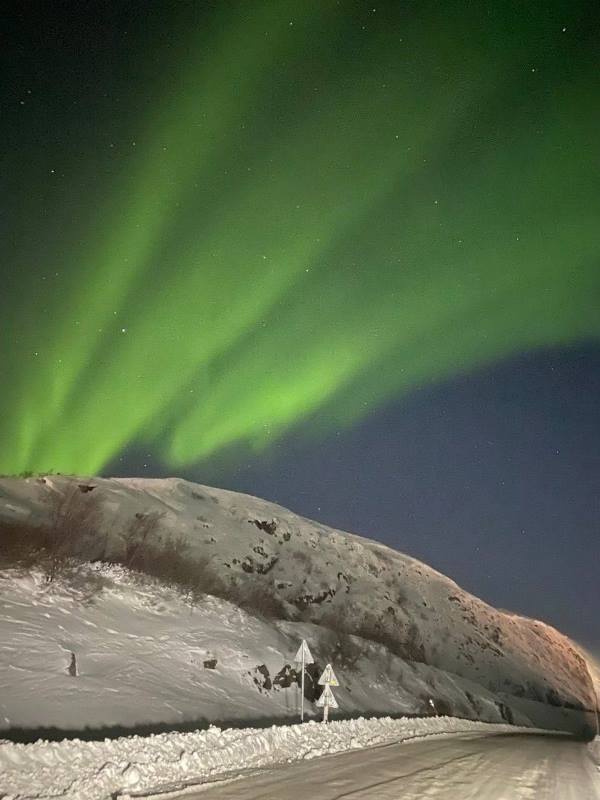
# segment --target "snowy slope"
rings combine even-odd
[[[190,544],[190,558],[204,557],[226,584],[250,582],[272,588],[286,604],[288,622],[259,620],[222,600],[208,598],[192,611],[174,592],[131,580],[124,572],[111,568],[106,589],[86,605],[71,587],[46,587],[38,576],[6,573],[0,581],[0,726],[81,725],[82,706],[90,726],[190,719],[226,719],[291,715],[297,699],[295,686],[282,690],[273,680],[290,663],[300,636],[308,637],[324,665],[332,639],[327,628],[358,625],[365,637],[378,619],[402,646],[392,655],[381,645],[358,641],[363,655],[344,671],[340,696],[344,710],[427,713],[434,707],[461,715],[578,731],[594,724],[595,699],[584,659],[570,641],[546,624],[498,611],[460,589],[455,583],[414,559],[366,539],[325,527],[261,499],[172,479],[96,479],[77,482],[91,488],[103,505],[108,556],[116,557],[124,550],[123,532],[136,513],[162,512],[161,533],[183,535]],[[0,517],[16,521],[45,516],[44,492],[62,491],[72,478],[50,477],[43,479],[0,479]],[[73,652],[81,674],[74,678],[65,673]],[[40,702],[26,704],[23,697],[37,689]],[[215,670],[203,665],[216,657]]]
[[[301,638],[306,636],[323,667],[327,656],[327,637],[317,625],[287,622],[275,623],[258,619],[227,602],[210,596],[191,608],[176,592],[128,574],[120,568],[96,566],[92,575],[102,577],[103,591],[89,600],[86,581],[78,589],[58,583],[49,586],[38,572],[24,575],[12,570],[0,574],[0,727],[81,729],[83,723],[96,727],[131,726],[145,723],[294,718],[299,705],[298,685],[279,686]],[[381,646],[364,643],[365,653],[351,671],[337,668],[342,685],[335,691],[344,712],[416,713],[424,711],[422,697],[443,697],[465,716],[473,716],[464,692],[478,698],[483,719],[502,720],[495,697],[476,685],[420,663],[409,668],[401,659],[385,653]],[[68,674],[73,653],[76,657],[77,675]],[[307,712],[316,711],[312,703],[306,703]]]

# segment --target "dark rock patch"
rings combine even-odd
[[[78,672],[76,656],[74,652],[71,652],[71,657],[69,665],[67,669],[68,674],[72,677],[78,677]]]
[[[264,531],[270,535],[274,535],[277,529],[277,524],[275,520],[267,521],[265,520],[252,519],[248,520],[251,524],[255,524],[259,529]]]
[[[278,561],[278,557],[274,556],[270,560],[263,564],[260,563],[256,565],[256,569],[257,573],[264,575],[271,571]]]
[[[334,597],[336,593],[335,589],[330,588],[315,595],[309,594],[298,597],[294,600],[294,604],[301,610],[303,610],[314,604],[321,604],[325,601]]]
[[[264,665],[258,665],[254,670],[262,676],[262,680],[256,674],[253,678],[254,682],[257,686],[261,692],[264,691],[270,691],[273,685],[268,668]]]
[[[294,683],[299,686],[301,682],[301,677],[297,670],[286,663],[283,668],[276,674],[273,680],[273,686],[283,689],[288,688]]]

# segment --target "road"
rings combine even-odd
[[[400,744],[394,744],[310,760],[187,791],[178,795],[183,800],[294,800],[484,800],[600,800],[600,772],[590,758],[584,744],[560,737],[525,735],[491,735],[469,734],[450,737],[433,737]]]

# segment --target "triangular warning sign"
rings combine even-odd
[[[303,640],[298,650],[294,659],[295,663],[302,663],[303,657],[304,653],[304,664],[311,664],[315,662],[309,648],[305,640]]]
[[[327,664],[318,682],[319,685],[339,686],[339,683],[332,668],[331,664]]]
[[[316,704],[318,707],[322,707],[326,705],[331,708],[337,709],[339,707],[336,699],[330,687],[330,685],[326,684],[324,689]]]

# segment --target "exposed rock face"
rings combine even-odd
[[[585,659],[569,639],[542,622],[499,611],[461,589],[454,582],[415,559],[370,540],[336,530],[298,516],[281,507],[256,498],[175,479],[93,479],[93,497],[100,497],[112,524],[106,526],[108,558],[120,558],[126,547],[123,531],[135,514],[160,513],[160,530],[150,536],[174,534],[185,537],[191,558],[206,561],[226,586],[258,586],[275,595],[288,620],[310,622],[331,629],[342,637],[353,634],[378,643],[409,665],[421,664],[460,678],[492,694],[504,720],[525,716],[535,725],[582,732],[593,729],[596,700]],[[43,488],[37,480],[0,480],[0,517],[16,520],[45,513],[41,493],[49,488],[59,491],[73,478],[47,477]],[[290,666],[268,677],[269,684],[281,685],[296,678]],[[432,698],[438,714],[446,701],[433,693],[423,703],[428,707]],[[464,703],[476,716],[477,694],[472,691]],[[352,658],[350,643],[341,641],[334,645],[345,650],[349,668]],[[265,690],[267,675],[256,675]]]

